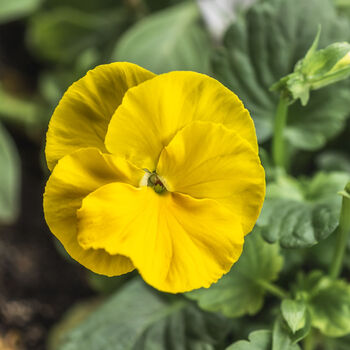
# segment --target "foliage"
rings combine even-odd
[[[129,61],[140,65],[156,73],[162,73],[172,70],[195,70],[204,73],[209,73],[209,60],[210,48],[207,35],[199,23],[199,12],[195,4],[189,3],[185,3],[164,10],[146,18],[130,29],[122,36],[116,46],[111,60],[118,61]],[[158,52],[155,56],[151,53]],[[175,25],[168,25],[172,23]]]
[[[20,169],[19,156],[16,148],[11,138],[4,127],[0,124],[0,162],[1,166],[0,177],[0,224],[9,223],[15,220],[18,214],[19,208],[19,197],[20,175]]]
[[[226,350],[270,350],[272,341],[271,331],[267,330],[261,330],[253,332],[248,337],[249,341],[242,340],[235,343],[228,347]]]
[[[34,12],[39,7],[43,0],[22,0],[14,1],[0,0],[0,24],[6,22],[14,20],[25,16]]]
[[[296,292],[297,296],[303,299],[311,313],[312,317],[312,326],[318,329],[327,336],[332,337],[340,337],[350,333],[350,285],[342,280],[334,280],[329,277],[324,275],[321,271],[314,271],[306,276],[300,276]]]
[[[281,304],[281,308],[282,314],[289,327],[292,331],[294,333],[300,329],[304,327],[305,323],[306,315],[306,306],[304,302],[299,300],[284,299]]]
[[[219,315],[211,314],[204,314],[195,307],[184,300],[166,301],[163,297],[156,294],[137,277],[122,288],[119,293],[113,296],[92,314],[77,328],[72,330],[63,337],[58,349],[62,350],[85,349],[92,349],[96,350],[110,348],[123,350],[128,349],[158,350],[187,349],[191,350],[204,349],[209,350],[214,349],[214,344],[227,333],[227,325],[224,318]]]
[[[338,224],[341,202],[341,197],[336,193],[343,189],[349,178],[349,174],[339,172],[327,173],[319,172],[314,178],[310,179],[305,178],[298,180],[283,174],[278,175],[275,181],[269,183],[267,187],[267,193],[263,209],[259,219],[258,224],[262,229],[262,233],[265,239],[270,242],[280,241],[281,246],[288,248],[306,247],[311,246],[328,237],[334,230]]]
[[[34,52],[41,57],[60,64],[67,64],[72,62],[88,49],[92,47],[104,47],[112,35],[118,35],[126,26],[128,22],[128,12],[122,8],[117,8],[107,13],[103,16],[84,12],[80,10],[61,7],[38,14],[31,19],[30,28],[28,35],[28,42],[32,47]]]
[[[332,4],[327,0],[273,0],[259,2],[249,10],[246,15],[229,28],[224,38],[224,47],[218,51],[213,64],[214,73],[224,84],[237,93],[251,112],[255,122],[260,142],[264,142],[271,137],[273,129],[273,119],[277,104],[278,95],[270,92],[269,88],[277,81],[292,71],[297,61],[303,57],[313,41],[318,29],[318,25],[322,23],[322,33],[320,39],[320,47],[339,41],[349,40],[349,22],[343,18],[338,18]],[[349,115],[347,93],[349,81],[325,88],[313,93],[307,106],[303,107],[297,102],[290,109],[285,135],[288,141],[295,147],[299,149],[314,150],[323,146],[327,140],[341,131],[344,125],[345,118]],[[300,31],[302,27],[302,36]]]
[[[246,239],[244,250],[242,256],[236,264],[232,267],[231,271],[208,289],[199,289],[186,294],[190,298],[198,301],[199,306],[205,310],[218,311],[229,317],[238,317],[246,314],[253,315],[257,313],[263,305],[265,290],[264,285],[276,279],[284,261],[279,253],[278,245],[272,245],[264,242],[258,232],[252,232]]]

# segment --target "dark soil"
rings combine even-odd
[[[14,135],[21,156],[22,162],[22,186],[21,211],[19,219],[14,225],[6,227],[0,227],[0,350],[46,350],[45,342],[49,330],[61,317],[64,312],[75,302],[92,294],[84,279],[85,273],[84,269],[63,259],[56,250],[53,238],[44,221],[42,207],[42,195],[45,183],[45,176],[40,167],[40,148],[22,135]]]

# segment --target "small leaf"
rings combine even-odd
[[[297,292],[304,294],[304,297],[306,301],[312,317],[312,326],[320,330],[325,335],[331,337],[340,337],[350,333],[350,285],[342,280],[334,280],[318,271],[313,271],[307,276],[301,278],[298,285]]]
[[[290,335],[290,337],[292,341],[293,345],[297,343],[306,337],[309,333],[311,329],[311,325],[312,319],[310,311],[307,309],[306,308],[305,315],[305,319],[304,326],[293,334]]]
[[[18,153],[14,143],[4,127],[0,123],[0,223],[4,224],[8,224],[14,221],[18,215],[19,209],[20,172],[20,161]]]
[[[249,334],[248,339],[248,341],[244,340],[241,340],[236,342],[227,348],[226,350],[271,350],[272,339],[271,332],[271,331],[267,330],[259,330],[253,332]]]
[[[269,244],[263,241],[258,231],[254,230],[246,239],[242,255],[238,262],[232,267],[231,271],[208,289],[200,289],[187,293],[186,296],[190,298],[198,301],[199,306],[205,310],[214,311],[219,311],[226,316],[231,317],[238,317],[246,314],[253,315],[257,313],[263,305],[265,290],[258,282],[270,282],[275,280],[282,267],[283,260],[280,254],[278,246]]]
[[[10,21],[15,20],[28,15],[34,12],[41,4],[43,0],[16,0],[12,1],[6,0],[0,0],[0,23],[5,23]]]
[[[237,21],[229,27],[224,38],[223,48],[218,49],[214,57],[213,66],[214,73],[217,78],[240,97],[251,114],[257,130],[258,138],[260,143],[268,140],[272,136],[274,117],[278,101],[278,94],[270,93],[269,89],[272,84],[293,71],[294,67],[298,60],[304,57],[315,37],[319,24],[323,24],[319,47],[325,47],[333,42],[348,41],[350,32],[348,19],[338,16],[332,3],[328,0],[270,0],[258,2],[248,10],[245,17]],[[285,136],[289,143],[297,149],[315,150],[323,146],[327,140],[333,137],[343,129],[349,112],[348,90],[350,85],[350,81],[346,80],[311,93],[310,100],[305,108],[298,101],[289,108]]]
[[[342,190],[349,179],[349,174],[340,172],[326,173],[322,172],[310,179],[302,179],[298,182],[296,179],[282,175],[278,176],[275,182],[270,183],[267,187],[267,193],[263,209],[258,221],[258,225],[261,229],[263,237],[269,242],[274,242],[279,241],[282,247],[288,248],[309,247],[328,237],[338,225],[341,206],[341,198],[337,193]]]
[[[214,343],[226,335],[228,328],[226,320],[219,315],[213,314],[206,314],[197,309],[194,305],[182,299],[176,299],[172,302],[167,302],[165,298],[156,293],[139,278],[134,278],[123,287],[85,320],[74,329],[61,338],[61,343],[57,350],[74,350],[78,349],[91,350],[104,350],[108,349],[119,350],[131,349],[136,350],[157,350],[180,349],[196,350],[201,349],[214,350]]]
[[[128,30],[121,38],[115,48],[112,59],[119,61],[129,61],[140,65],[156,73],[162,73],[174,70],[193,70],[205,73],[209,73],[209,64],[210,44],[205,32],[199,23],[199,12],[197,6],[191,2],[186,2],[161,11],[147,17]]]
[[[278,317],[274,325],[272,335],[272,350],[300,350],[300,348],[297,344],[293,344],[287,325],[284,323],[281,317]]]
[[[302,300],[296,300],[286,299],[282,301],[281,307],[281,311],[284,318],[293,333],[302,328],[305,324],[306,305],[305,304]]]

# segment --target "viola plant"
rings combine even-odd
[[[213,78],[193,72],[172,72],[157,76],[139,66],[128,63],[114,63],[96,67],[67,90],[51,118],[47,135],[46,157],[51,173],[44,193],[44,210],[46,220],[51,230],[72,257],[94,272],[109,276],[118,276],[137,269],[145,281],[161,291],[176,293],[209,286],[230,270],[242,253],[244,238],[253,228],[261,209],[265,194],[265,174],[258,155],[258,148],[253,121],[237,96]]]
[[[49,173],[44,195],[44,215],[50,230],[71,257],[86,268],[80,269],[89,286],[100,294],[98,300],[79,304],[54,328],[49,338],[49,350],[302,350],[348,350],[350,346],[350,161],[349,134],[350,18],[345,10],[348,1],[318,0],[270,0],[242,1],[241,13],[229,14],[210,1],[203,13],[195,1],[144,1],[105,2],[103,15],[93,13],[97,2],[83,15],[80,6],[70,20],[64,11],[57,11],[65,19],[70,32],[79,27],[79,39],[60,30],[47,12],[34,19],[29,37],[31,44],[58,68],[39,77],[42,93],[54,106],[47,133],[45,153]],[[222,38],[209,31],[216,16],[221,17]],[[123,21],[118,30],[114,11],[105,11],[108,6],[122,8],[124,12],[117,11]],[[110,33],[121,38],[114,43],[109,36],[99,41],[96,33]],[[125,20],[132,11],[135,26]],[[45,36],[52,32],[58,35],[57,41]]]

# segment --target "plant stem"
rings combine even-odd
[[[303,350],[313,350],[315,346],[315,340],[312,328],[309,333],[303,341]]]
[[[287,120],[288,108],[288,101],[281,95],[277,108],[274,121],[274,133],[272,147],[272,152],[273,160],[275,165],[280,167],[285,168],[286,164],[285,154],[284,131],[286,124]]]
[[[343,196],[339,225],[335,231],[337,238],[336,245],[329,273],[330,277],[334,279],[338,278],[341,273],[343,262],[344,257],[347,245],[347,243],[350,231],[350,196],[345,189]],[[347,187],[350,187],[348,183]]]
[[[279,297],[277,298],[283,299],[288,297],[288,292],[283,289],[280,287],[274,284],[264,280],[257,280],[256,283],[260,286],[266,291],[273,295]]]

